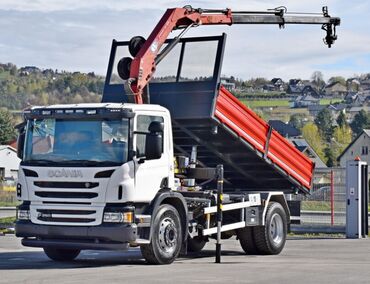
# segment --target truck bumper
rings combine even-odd
[[[104,224],[97,226],[86,227],[78,226],[62,226],[42,225],[34,224],[29,221],[18,221],[15,226],[16,236],[19,237],[23,237],[22,242],[23,246],[38,247],[54,247],[74,249],[91,249],[114,250],[126,249],[129,247],[129,243],[135,241],[137,237],[137,228],[136,224]]]

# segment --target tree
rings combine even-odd
[[[325,156],[323,151],[325,143],[324,143],[318,128],[314,123],[310,122],[309,121],[302,129],[302,134],[308,143],[318,155],[321,159],[326,160]]]
[[[325,81],[324,81],[322,72],[318,71],[315,71],[311,76],[311,82],[316,86],[318,90],[322,89],[325,85]]]
[[[318,113],[318,114],[314,121],[320,131],[322,135],[328,143],[330,141],[333,131],[332,119],[330,111],[326,108],[322,110]]]
[[[6,144],[16,137],[15,136],[15,130],[13,125],[12,124],[12,120],[11,115],[8,111],[4,109],[0,109],[0,145],[2,145]]]
[[[326,165],[329,167],[333,167],[335,164],[335,156],[333,152],[333,149],[330,147],[324,149],[324,153],[326,158]]]
[[[328,81],[328,84],[339,83],[343,85],[344,86],[346,86],[346,79],[344,77],[340,76],[333,76],[335,77],[331,77]]]
[[[365,110],[361,110],[358,114],[355,115],[353,120],[350,124],[350,126],[354,134],[357,136],[362,132],[365,128],[370,126],[370,118],[366,111]]]
[[[303,129],[301,128],[305,125],[304,124],[306,117],[304,114],[299,113],[295,113],[290,116],[289,123],[292,126],[298,129]]]
[[[336,120],[337,123],[340,128],[345,127],[343,126],[348,126],[348,123],[347,122],[345,113],[342,111],[341,111]]]
[[[352,140],[352,133],[351,128],[347,125],[343,125],[345,126],[339,127],[339,126],[334,129],[333,136],[331,142],[330,147],[332,150],[333,155],[335,159],[335,163],[333,164],[336,164],[336,160],[339,156],[351,142]]]

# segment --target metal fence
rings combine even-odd
[[[306,196],[300,195],[292,197],[292,199],[301,201],[301,226],[316,226],[329,227],[333,228],[337,227],[344,228],[346,221],[346,172],[345,168],[323,168],[315,170],[313,183],[312,194]]]
[[[0,206],[13,206],[17,203],[16,192],[16,181],[14,180],[7,180],[5,181],[1,181],[0,184]]]

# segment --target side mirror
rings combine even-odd
[[[149,132],[146,136],[145,151],[145,156],[147,160],[159,159],[161,157],[163,150],[163,132],[164,126],[162,122],[155,121],[150,123],[149,128],[148,127]]]
[[[25,133],[25,126],[20,127],[22,128],[18,128],[19,133],[17,141],[17,155],[22,161],[23,157],[24,147],[26,131]]]

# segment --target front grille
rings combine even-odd
[[[37,219],[44,222],[48,222],[71,223],[90,223],[95,221],[95,219],[85,215],[97,214],[95,210],[91,210],[69,209],[38,209],[36,210],[37,214]]]
[[[41,203],[46,204],[53,204],[70,205],[91,205],[91,203],[89,202],[75,202],[59,201],[44,201]]]
[[[65,214],[82,215],[87,215],[96,213],[96,211],[92,210],[74,210],[56,209],[37,209],[37,212],[44,214]]]
[[[35,194],[36,196],[46,198],[62,198],[81,199],[90,199],[94,198],[98,196],[98,193],[92,192],[59,192],[41,191],[36,191]]]
[[[52,217],[38,217],[38,220],[46,222],[53,222],[70,223],[90,223],[95,221],[95,219],[87,218],[68,218],[62,217],[64,218]]]
[[[94,188],[99,186],[99,183],[95,182],[66,182],[46,181],[36,181],[35,180],[34,185],[41,188],[85,188],[89,189]]]

